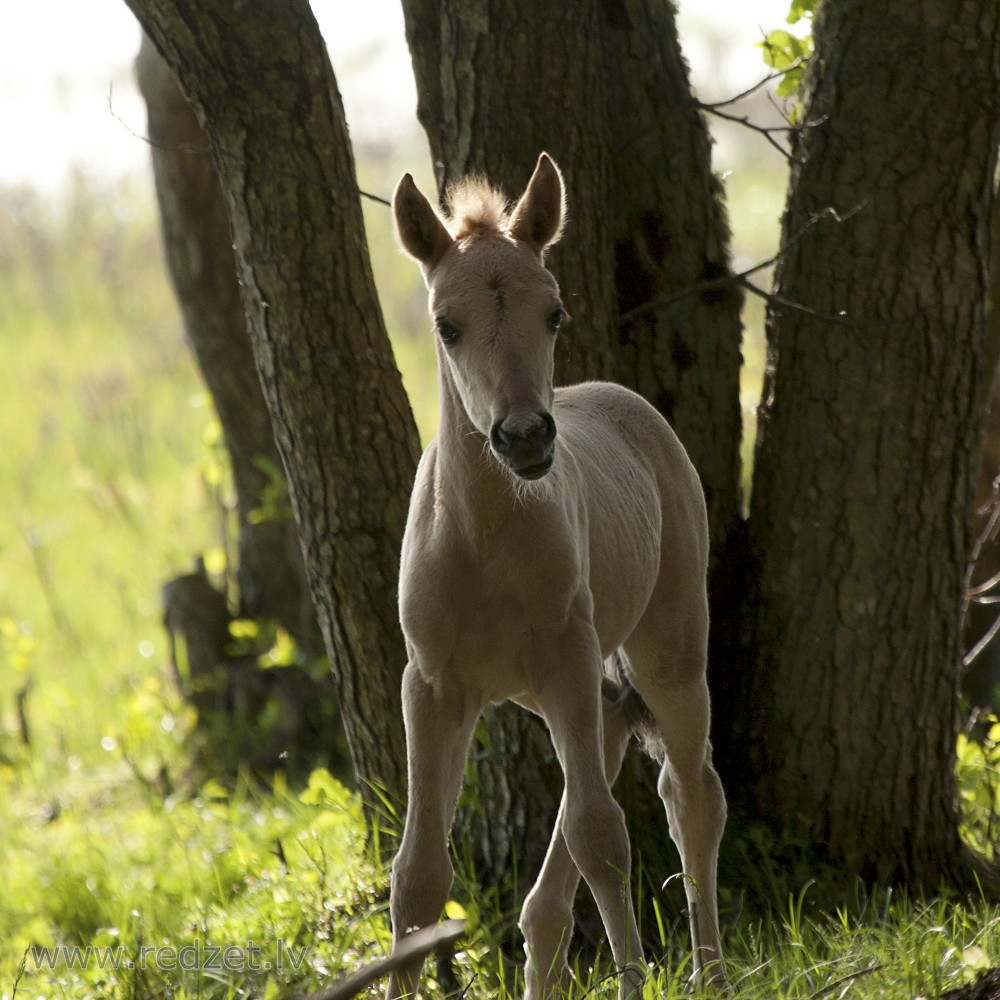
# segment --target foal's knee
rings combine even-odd
[[[726,799],[721,781],[711,761],[709,757],[689,771],[678,771],[669,760],[665,762],[658,779],[657,791],[664,804],[682,810],[694,807],[720,824],[724,824],[727,814]]]
[[[586,880],[592,884],[594,877],[602,881],[611,875],[627,880],[630,874],[630,846],[623,810],[609,793],[597,801],[576,802],[569,801],[563,827],[564,835],[572,857]]]
[[[392,865],[390,906],[394,933],[397,939],[410,931],[437,923],[451,890],[454,872],[447,850],[423,851],[408,850],[404,842]]]
[[[527,896],[522,907],[519,919],[519,925],[527,947],[536,961],[550,962],[554,956],[565,950],[573,931],[574,921],[571,903],[560,895],[541,890],[536,886]]]

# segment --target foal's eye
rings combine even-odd
[[[556,333],[559,329],[564,315],[564,311],[561,307],[557,307],[549,316],[547,320],[547,326],[552,333]]]
[[[459,338],[459,332],[457,328],[446,320],[440,317],[435,320],[436,330],[443,344],[450,346],[456,343]]]

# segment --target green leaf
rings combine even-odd
[[[816,0],[792,0],[789,12],[786,18],[786,22],[790,24],[795,24],[803,18],[810,18],[814,15]]]
[[[320,767],[312,771],[309,778],[308,786],[299,796],[300,801],[307,805],[318,805],[326,803],[338,803],[343,801],[345,797],[343,786],[330,773],[326,768]]]

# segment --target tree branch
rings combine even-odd
[[[618,318],[620,325],[641,314],[662,309],[688,296],[733,286],[738,286],[762,298],[773,306],[797,311],[827,321],[847,325],[853,325],[852,321],[842,315],[832,316],[766,291],[748,280],[750,276],[775,264],[814,226],[824,219],[830,219],[839,224],[846,222],[865,207],[866,202],[860,202],[844,214],[840,214],[830,205],[810,216],[809,220],[771,257],[739,273],[701,281],[664,296],[660,296],[619,314]]]
[[[805,57],[800,57],[787,67],[769,74],[747,89],[736,95],[719,102],[705,103],[698,102],[702,110],[711,111],[734,104],[748,97],[769,83],[784,76],[797,69],[809,60]]]
[[[771,307],[794,312],[827,322],[851,327],[855,326],[855,322],[843,314],[834,315],[821,312],[803,304],[766,291],[745,279],[740,282],[742,287],[766,301]]]
[[[153,148],[167,152],[191,153],[201,155],[211,155],[211,148],[186,144],[173,145],[157,143],[149,137],[135,131],[117,112],[113,106],[113,84],[109,86],[107,105],[110,113],[115,120],[134,138]],[[391,201],[356,187],[355,192],[360,196],[387,207],[391,207]],[[297,176],[295,180],[302,180]]]
[[[421,929],[403,938],[386,958],[372,963],[354,975],[342,980],[323,991],[305,996],[300,995],[296,1000],[348,1000],[409,962],[423,959],[432,952],[453,945],[465,931],[465,920],[447,920],[437,925]]]
[[[780,153],[791,163],[795,159],[790,152],[775,139],[772,133],[781,133],[798,132],[821,125],[827,120],[827,116],[810,121],[779,126],[762,126],[751,121],[749,117],[731,114],[718,110],[718,105],[709,105],[696,102],[700,109],[721,119],[742,125],[747,128],[760,134]]]

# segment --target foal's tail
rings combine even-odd
[[[636,735],[644,751],[661,765],[665,758],[665,749],[659,729],[649,708],[630,680],[631,665],[623,649],[619,646],[605,661],[605,677],[602,691],[606,713],[612,711],[619,715],[624,725]]]

